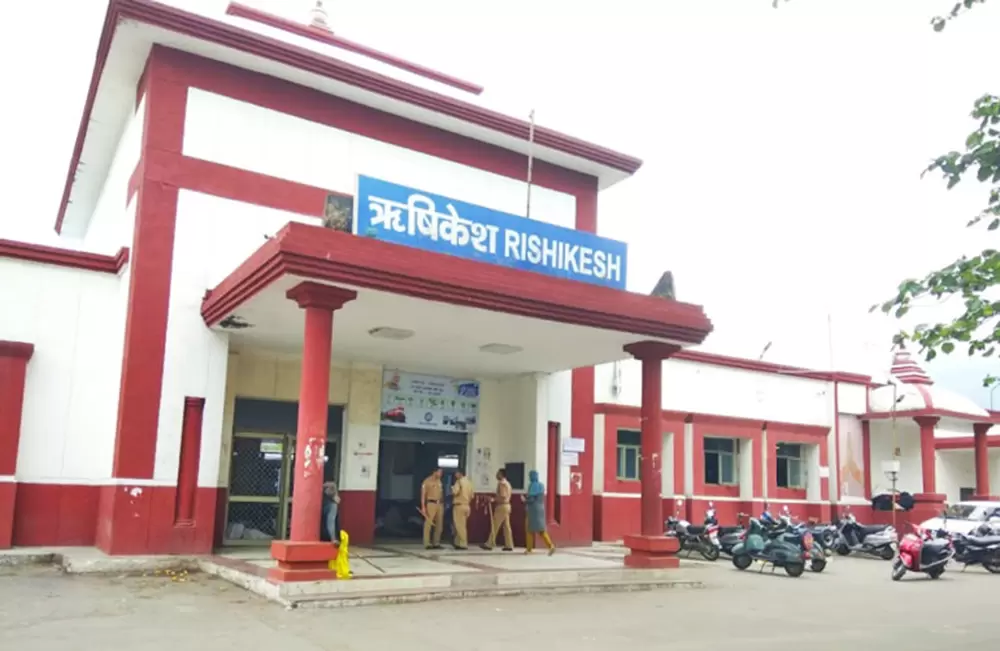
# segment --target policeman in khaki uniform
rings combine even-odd
[[[460,470],[455,472],[455,480],[451,488],[453,498],[452,507],[454,530],[454,537],[453,544],[456,550],[464,550],[468,548],[468,541],[467,524],[471,509],[471,504],[474,498],[474,489],[470,480]]]
[[[510,521],[512,488],[508,480],[504,469],[499,469],[496,475],[498,482],[495,496],[493,500],[493,514],[491,532],[488,542],[480,547],[491,551],[495,546],[496,537],[502,525],[504,536],[504,551],[513,551],[513,539]]]
[[[442,536],[444,513],[442,477],[442,470],[438,467],[421,484],[421,502],[422,512],[424,516],[423,542],[426,549],[441,549],[440,541]],[[431,531],[433,527],[433,543],[432,545]]]

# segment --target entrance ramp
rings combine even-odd
[[[527,555],[522,548],[511,552],[476,550],[425,550],[420,544],[391,544],[366,548],[352,548],[351,563],[354,579],[274,584],[266,580],[267,571],[273,563],[266,550],[230,550],[202,561],[201,568],[288,607],[330,608],[480,597],[615,591],[630,591],[669,588],[700,588],[702,568],[694,564],[675,570],[636,570],[623,567],[622,557],[610,550],[591,548],[560,550],[550,557],[543,549]]]

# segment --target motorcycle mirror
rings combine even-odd
[[[685,500],[679,499],[676,502],[677,506],[683,506]]]
[[[783,513],[787,515],[788,513],[789,515],[790,511],[787,505],[784,505],[783,508]]]
[[[714,502],[710,501],[708,504],[709,509],[710,508],[714,508]]]

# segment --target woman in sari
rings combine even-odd
[[[535,545],[535,536],[540,535],[547,546],[549,555],[555,553],[555,547],[546,529],[545,496],[545,487],[539,480],[537,470],[531,470],[529,474],[529,486],[524,499],[526,506],[526,554],[532,553]]]

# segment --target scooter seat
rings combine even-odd
[[[866,525],[861,527],[862,531],[865,536],[880,533],[886,530],[889,525]]]
[[[966,543],[971,546],[980,547],[987,547],[995,545],[1000,545],[1000,536],[977,536],[966,538]]]
[[[687,528],[687,533],[692,535],[696,535],[704,533],[706,526],[689,525]]]
[[[742,533],[744,531],[743,527],[737,526],[730,526],[726,527],[720,527],[719,532],[720,536]]]

